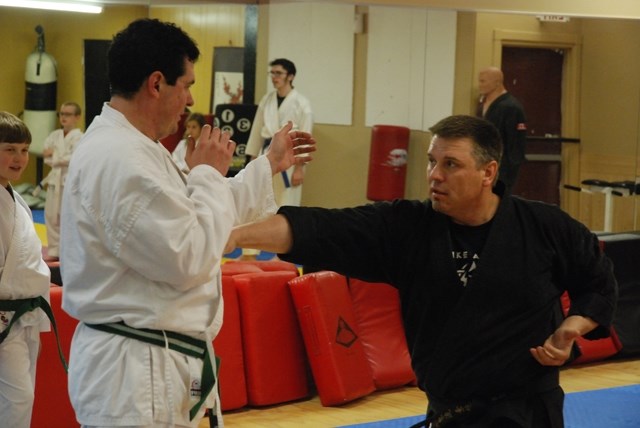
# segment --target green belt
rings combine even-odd
[[[8,335],[11,328],[18,320],[23,315],[34,310],[39,308],[43,310],[49,319],[53,327],[55,335],[60,359],[66,372],[69,369],[62,351],[54,315],[50,306],[46,299],[41,296],[37,297],[12,300],[0,300],[0,311],[13,311],[14,314],[6,329],[0,334],[0,344],[4,341]]]
[[[84,324],[90,327],[105,332],[139,340],[143,342],[163,347],[167,346],[171,349],[186,355],[202,359],[204,364],[201,379],[201,399],[190,409],[190,420],[193,420],[205,401],[207,396],[212,390],[216,382],[206,341],[193,338],[189,336],[170,331],[157,330],[144,328],[133,328],[121,322],[116,323],[96,324]],[[220,363],[216,356],[216,365]]]

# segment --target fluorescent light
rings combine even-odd
[[[96,6],[83,4],[62,2],[56,2],[28,0],[0,0],[0,6],[21,7],[26,8],[50,10],[61,11],[78,12],[98,14],[102,12],[102,6]]]

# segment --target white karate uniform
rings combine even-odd
[[[187,150],[186,139],[182,139],[176,146],[172,153],[172,157],[174,161],[181,171],[187,173],[189,172],[189,168],[186,162],[185,158]]]
[[[289,121],[293,121],[293,129],[311,133],[313,125],[313,117],[310,103],[307,98],[293,88],[278,107],[277,101],[277,91],[273,91],[265,95],[261,100],[255,115],[246,149],[246,153],[254,158],[263,153],[264,141],[273,137],[277,131]],[[300,206],[302,185],[286,187],[282,176],[277,176],[278,180],[274,180],[276,199],[279,206],[286,205]],[[286,172],[288,180],[290,184],[294,167],[292,166]]]
[[[227,179],[211,166],[200,165],[192,169],[188,176],[182,174],[163,145],[148,138],[130,124],[122,114],[105,104],[100,116],[95,118],[76,150],[70,167],[63,199],[62,222],[61,270],[64,284],[63,309],[82,322],[99,324],[123,321],[131,327],[179,332],[211,343],[221,326],[223,310],[221,289],[220,263],[232,226],[259,219],[275,212],[270,165],[266,157],[259,158],[233,178]],[[145,425],[197,426],[202,413],[190,423],[189,410],[199,397],[190,397],[190,384],[200,380],[203,361],[171,350],[96,330],[79,323],[72,342],[69,373],[69,394],[79,422],[85,425]]]
[[[40,240],[35,230],[30,210],[20,195],[14,192],[15,201],[7,190],[0,187],[0,300],[14,300],[42,296],[49,302],[50,272],[42,257],[42,249]],[[30,424],[34,397],[36,363],[40,344],[39,332],[49,330],[49,321],[42,310],[37,309],[22,316],[11,328],[9,335],[0,345],[0,425],[14,428],[29,428]],[[0,311],[0,332],[5,330],[13,316],[14,311]]]
[[[83,135],[82,131],[78,129],[74,129],[70,131],[65,135],[63,129],[58,129],[49,134],[44,143],[44,149],[53,149],[53,155],[49,158],[45,158],[45,162],[51,166],[51,170],[47,176],[42,182],[42,184],[47,184],[47,197],[45,203],[45,220],[47,235],[47,255],[58,257],[59,253],[60,227],[60,209],[64,185],[72,153],[76,144]]]

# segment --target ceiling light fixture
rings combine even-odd
[[[0,0],[0,6],[19,7],[26,8],[73,12],[77,12],[98,14],[102,12],[102,7],[91,5],[66,2],[54,2],[30,0]]]

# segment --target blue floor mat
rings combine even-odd
[[[409,427],[414,424],[424,420],[425,416],[423,415],[414,416],[394,419],[392,419],[374,422],[351,425],[342,426],[337,428],[401,428],[405,428]]]
[[[44,210],[40,209],[32,209],[32,211],[34,223],[43,224],[45,223],[44,214]]]
[[[640,428],[640,385],[627,386],[566,394],[564,410],[565,420],[565,428]],[[415,416],[358,424],[342,426],[338,428],[406,428],[422,420],[424,415]]]
[[[565,428],[594,428],[598,427],[617,428],[635,428],[640,427],[640,385],[633,385],[623,387],[611,388],[575,393],[566,394],[564,411],[565,417]]]

